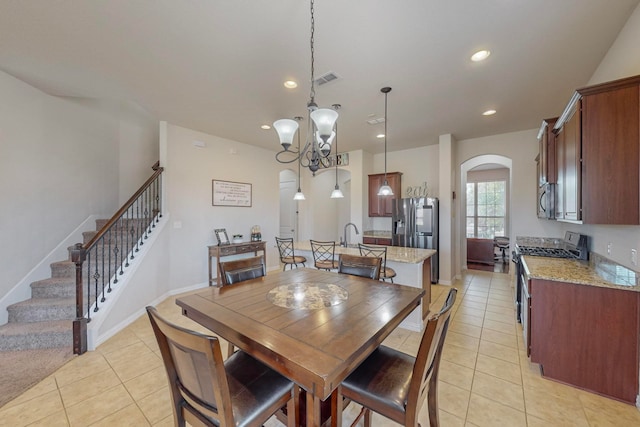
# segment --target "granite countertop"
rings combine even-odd
[[[386,238],[391,239],[392,235],[391,231],[381,230],[366,230],[368,231],[363,231],[363,237],[380,238]]]
[[[603,262],[601,256],[591,252],[592,261],[583,261],[570,259],[530,256],[523,256],[524,265],[530,278],[564,282],[640,292],[640,286],[638,286],[638,274],[633,271],[609,262]]]
[[[411,264],[418,264],[434,255],[436,251],[432,249],[409,248],[405,247],[387,246],[387,261]],[[359,249],[356,247],[343,247],[336,244],[335,254],[341,254],[360,255]],[[294,243],[294,247],[296,251],[311,251],[311,246],[309,241],[299,241]]]

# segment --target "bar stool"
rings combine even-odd
[[[311,247],[314,259],[314,265],[317,269],[330,270],[337,270],[340,264],[335,259],[335,241],[329,242],[310,240]]]
[[[369,256],[378,257],[382,259],[382,265],[380,275],[380,280],[386,281],[388,279],[393,283],[393,278],[397,275],[395,271],[391,268],[386,266],[387,246],[370,246],[360,243],[359,244],[359,248],[361,256]]]

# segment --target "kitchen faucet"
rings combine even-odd
[[[347,247],[348,247],[347,238],[347,229],[350,225],[354,227],[356,235],[360,234],[359,233],[357,226],[354,223],[350,222],[344,225],[344,237],[342,242],[341,243],[342,246]]]

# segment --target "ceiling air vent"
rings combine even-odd
[[[319,86],[329,83],[336,80],[340,79],[340,76],[333,72],[329,72],[320,76],[315,80],[315,84]]]

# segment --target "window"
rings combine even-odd
[[[492,239],[496,236],[505,236],[506,208],[506,181],[500,181],[476,182],[467,183],[467,210],[466,214],[467,222],[467,237],[472,238],[483,238]]]

